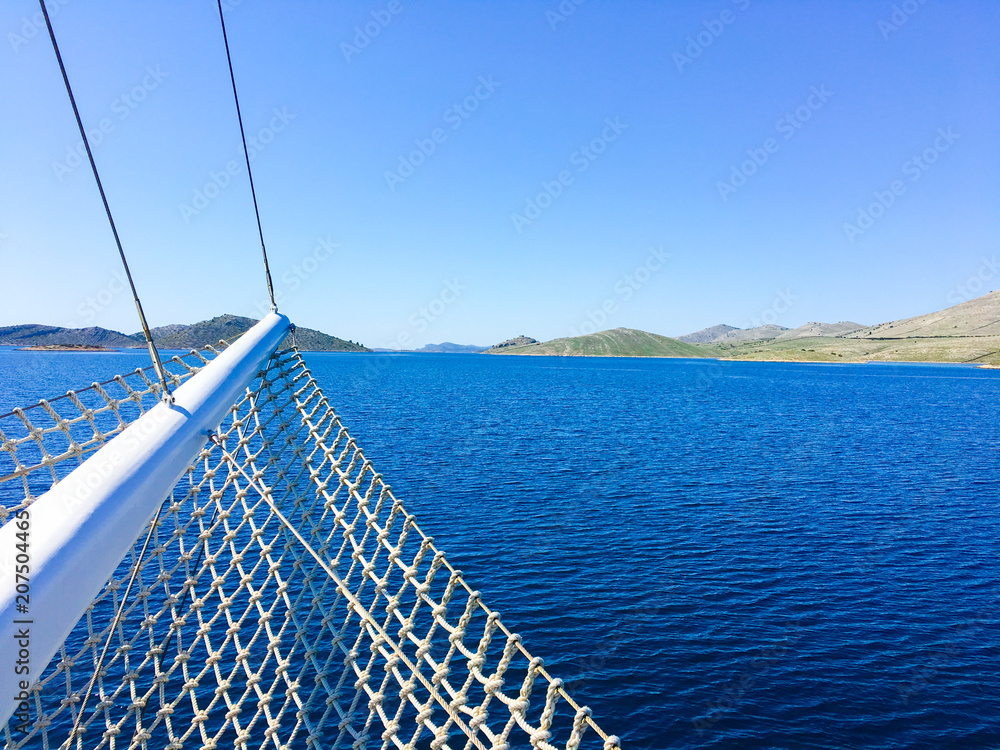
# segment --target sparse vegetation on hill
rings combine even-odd
[[[558,339],[549,342],[510,347],[490,352],[509,355],[600,356],[635,357],[703,357],[707,355],[695,345],[682,342],[672,338],[633,329],[619,328],[578,337]]]
[[[826,323],[811,322],[797,328],[786,331],[775,338],[776,341],[821,337],[839,337],[866,328],[860,324],[849,322],[842,322],[830,324]]]
[[[145,348],[145,340],[142,332],[129,335],[98,327],[75,329],[29,324],[16,326],[0,327],[0,346],[57,346],[121,348]],[[198,349],[208,345],[217,345],[220,340],[231,341],[244,333],[258,321],[250,318],[223,314],[215,318],[190,325],[172,324],[152,329],[153,339],[159,349]],[[296,328],[295,343],[303,351],[348,351],[361,352],[369,350],[359,344],[344,340],[309,328]],[[285,346],[291,342],[286,339]]]
[[[733,330],[738,330],[735,327],[724,324],[720,324],[692,333],[677,337],[677,340],[687,343],[710,343],[716,340],[721,336]]]
[[[859,362],[874,361],[952,362],[984,364],[1000,364],[1000,289],[983,296],[934,313],[839,333],[834,332],[837,326],[849,326],[855,324],[809,324],[772,340],[726,347],[718,343],[708,346],[709,355],[732,359]],[[811,327],[828,332],[824,337],[806,336],[797,338],[793,335]]]
[[[893,321],[869,327],[847,335],[851,338],[868,339],[985,336],[1000,336],[1000,290],[996,290],[982,296],[940,311],[915,317]]]
[[[701,345],[706,356],[737,360],[825,362],[858,362],[875,361],[928,362],[1000,363],[1000,336],[990,337],[955,337],[867,340],[844,337],[821,337],[726,344]]]

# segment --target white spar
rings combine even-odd
[[[0,727],[13,715],[27,686],[34,685],[90,603],[100,592],[174,486],[207,443],[208,435],[215,430],[289,332],[291,325],[287,316],[272,312],[174,392],[174,404],[157,404],[31,505],[27,511],[27,536],[18,538],[18,519],[14,517],[0,529]],[[19,612],[18,585],[26,579],[17,577],[18,544],[27,540],[28,613]]]

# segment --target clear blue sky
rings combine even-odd
[[[943,308],[974,291],[1000,287],[1000,270],[986,262],[1000,255],[1000,4],[993,2],[669,2],[549,1],[325,3],[227,0],[226,16],[247,129],[265,142],[252,163],[280,306],[295,322],[374,346],[450,341],[485,345],[522,333],[544,340],[590,330],[588,313],[609,305],[599,328],[625,326],[675,336],[717,323],[852,321],[868,324]],[[104,132],[94,150],[151,324],[193,322],[226,312],[257,317],[266,292],[215,2],[63,2],[52,18],[86,125]],[[80,141],[51,47],[28,0],[0,3],[0,324],[99,325],[128,332],[139,329],[130,297],[119,291],[117,256],[89,168],[67,155]],[[858,217],[879,196],[889,206]]]

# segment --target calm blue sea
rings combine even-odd
[[[1000,372],[955,366],[734,363],[678,360],[488,357],[484,355],[384,355],[307,354],[307,361],[346,425],[412,512],[505,620],[627,748],[1000,748]],[[142,353],[103,354],[0,352],[0,412],[146,363]]]

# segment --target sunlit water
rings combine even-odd
[[[475,355],[375,355],[307,354],[306,360],[352,434],[426,529],[473,584],[599,721],[631,748],[734,747],[747,748],[1000,747],[1000,585],[998,578],[1000,479],[1000,372],[950,366],[713,363],[691,360],[528,358]],[[0,351],[0,411],[146,364],[142,353],[96,354]]]

